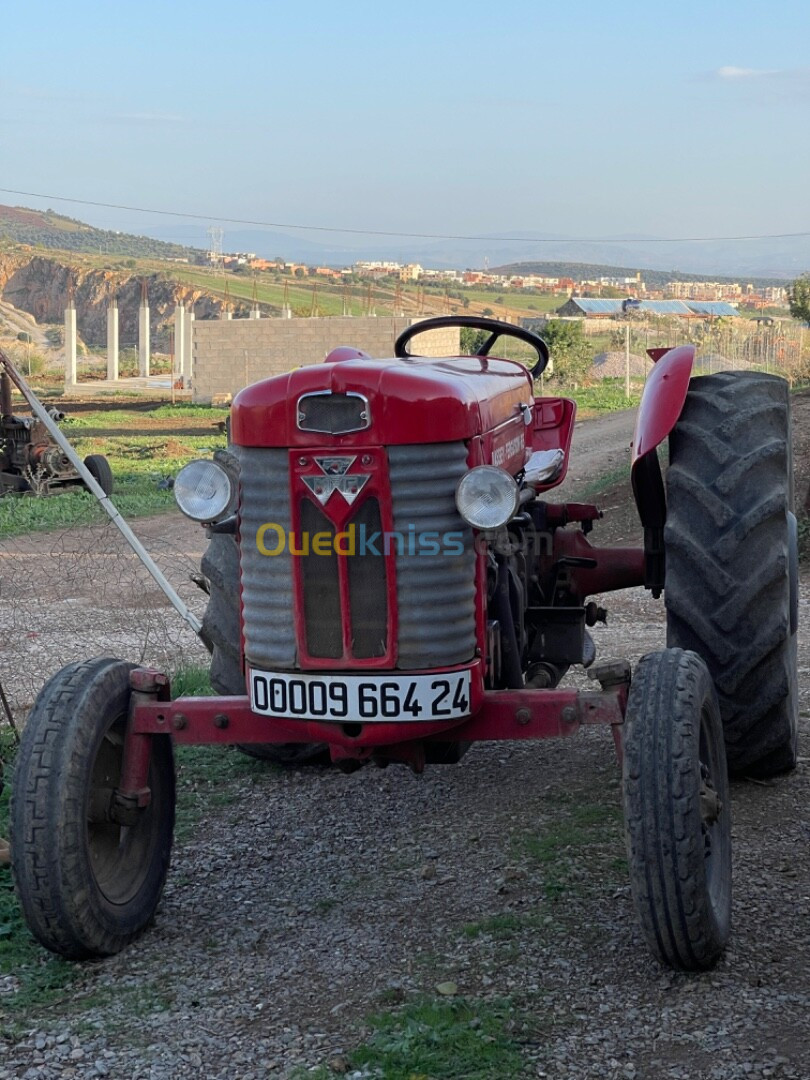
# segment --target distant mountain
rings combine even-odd
[[[194,250],[188,246],[165,242],[152,238],[99,229],[77,220],[58,214],[51,210],[42,211],[0,205],[0,239],[13,243],[92,254],[107,254],[123,257],[180,258],[193,258]]]
[[[668,276],[683,278],[690,274],[712,280],[724,276],[733,279],[771,278],[780,281],[789,280],[810,269],[810,237],[789,237],[752,241],[711,241],[670,243],[651,237],[606,238],[598,241],[576,242],[548,235],[534,237],[518,229],[513,235],[530,237],[529,242],[488,241],[441,241],[425,250],[423,265],[460,265],[481,268],[485,261],[490,267],[518,263],[550,262],[597,265],[613,268],[629,268],[630,273],[669,267]]]
[[[346,235],[338,241],[332,234],[311,232],[304,235],[273,229],[224,227],[223,251],[255,252],[258,256],[342,267],[364,258],[418,263],[427,268],[474,268],[543,264],[570,268],[574,266],[609,275],[629,276],[642,269],[648,281],[653,271],[671,278],[729,279],[748,282],[789,280],[810,269],[810,237],[802,236],[750,241],[710,241],[671,243],[654,237],[630,235],[578,242],[550,233],[534,233],[518,228],[506,235],[526,237],[526,242],[484,237],[474,240],[426,240],[404,237]],[[0,239],[70,250],[132,257],[191,258],[209,246],[205,223],[192,227],[188,223],[170,224],[164,219],[145,219],[142,236],[103,230],[52,212],[0,206]],[[189,233],[200,236],[194,247],[188,244]]]

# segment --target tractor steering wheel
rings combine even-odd
[[[449,315],[436,317],[420,321],[409,327],[399,334],[395,342],[395,357],[409,360],[416,355],[409,352],[406,347],[408,342],[417,335],[432,329],[454,327],[466,327],[488,331],[489,336],[475,353],[476,356],[485,357],[489,355],[497,340],[503,336],[513,337],[529,345],[537,352],[538,360],[530,370],[532,377],[537,378],[547,366],[549,359],[549,349],[544,340],[532,331],[494,319],[484,317],[463,315]]]

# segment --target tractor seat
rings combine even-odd
[[[566,456],[561,448],[534,451],[525,466],[525,481],[528,486],[546,485],[553,482],[561,473]]]

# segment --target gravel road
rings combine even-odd
[[[734,922],[731,946],[713,973],[681,977],[661,968],[644,949],[629,893],[619,810],[619,778],[609,734],[593,730],[571,739],[537,744],[476,745],[458,766],[432,767],[419,777],[400,767],[365,768],[348,776],[333,770],[274,771],[228,750],[209,755],[205,771],[186,758],[181,766],[181,803],[186,813],[156,925],[135,945],[112,960],[83,966],[60,1001],[32,1008],[21,1031],[0,1042],[0,1078],[239,1078],[324,1076],[390,1075],[348,1066],[348,1055],[370,1037],[370,1015],[406,1009],[417,1000],[446,1000],[437,987],[468,1003],[478,1016],[508,1000],[509,1032],[521,1060],[501,1075],[571,1078],[711,1078],[776,1077],[803,1080],[810,1074],[810,948],[807,931],[810,908],[810,775],[804,758],[795,773],[774,783],[733,783]],[[609,597],[610,622],[596,631],[599,655],[632,659],[664,644],[663,605],[634,590]],[[577,427],[571,486],[626,463],[633,414],[620,414]],[[810,582],[802,583],[799,664],[803,714],[808,714]],[[0,1004],[16,990],[13,976],[0,985]]]

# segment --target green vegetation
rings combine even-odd
[[[369,1038],[350,1055],[351,1065],[357,1068],[369,1067],[385,1080],[411,1080],[421,1076],[433,1080],[501,1080],[505,1077],[518,1077],[526,1070],[519,1044],[512,1033],[516,1026],[514,1013],[510,1001],[479,1001],[469,998],[438,1000],[425,997],[409,1003],[398,1010],[373,1016],[369,1020],[372,1032]]]
[[[593,364],[594,344],[585,337],[581,323],[558,320],[547,322],[543,329],[542,336],[549,348],[553,365],[553,374],[548,377],[570,384],[577,385],[587,378]]]
[[[109,459],[115,480],[113,501],[126,519],[175,509],[175,503],[170,488],[159,486],[193,458],[210,456],[214,449],[225,446],[225,437],[216,426],[227,417],[227,409],[186,405],[176,406],[163,405],[147,413],[114,408],[76,414],[62,422],[63,430],[80,456],[103,454]],[[106,516],[92,495],[81,487],[74,487],[54,496],[8,495],[0,500],[0,539],[29,532],[92,524],[106,520]],[[167,427],[166,420],[177,418],[176,426]],[[150,417],[158,422],[150,434]],[[209,421],[194,425],[194,419]],[[210,426],[210,434],[199,433]]]
[[[624,379],[605,379],[595,385],[561,390],[560,393],[576,402],[578,410],[577,419],[589,418],[625,409],[635,408],[639,405],[644,384],[641,380],[631,380],[631,396],[628,400],[625,395]],[[546,393],[551,389],[557,389],[552,387],[546,388]]]
[[[193,257],[194,249],[145,237],[98,229],[50,210],[42,211],[2,206],[0,210],[0,229],[6,243],[29,245],[33,248],[58,249],[65,251],[136,257],[157,257],[165,259]]]
[[[200,697],[213,696],[215,692],[211,684],[208,667],[192,666],[183,666],[173,675],[171,686],[173,699],[181,697]]]
[[[515,855],[541,865],[543,872],[543,893],[547,902],[555,902],[567,896],[582,896],[596,889],[601,892],[607,887],[615,887],[614,877],[619,868],[623,868],[622,811],[618,805],[602,804],[578,804],[567,807],[557,804],[554,820],[543,833],[524,832],[513,835],[512,844]]]
[[[790,313],[797,320],[804,323],[810,323],[810,273],[805,273],[796,279],[790,287],[788,295]]]

